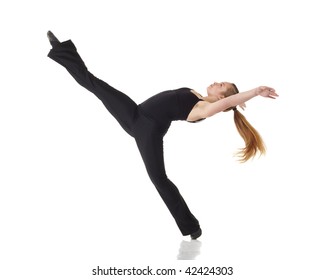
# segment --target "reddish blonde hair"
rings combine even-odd
[[[240,149],[236,154],[239,158],[239,162],[243,163],[256,156],[257,152],[261,155],[265,154],[266,150],[265,145],[262,138],[258,132],[247,120],[243,114],[236,109],[236,107],[232,107],[225,110],[225,111],[229,111],[232,109],[234,112],[234,121],[238,132],[243,139],[245,143],[245,147]],[[225,94],[225,97],[235,94],[239,92],[235,84],[232,84],[233,87],[228,90]]]

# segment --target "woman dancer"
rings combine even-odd
[[[207,89],[207,96],[203,97],[195,91],[189,88],[181,88],[162,92],[153,96],[144,102],[138,105],[126,95],[99,79],[89,72],[72,41],[60,42],[50,30],[47,35],[52,47],[48,55],[52,59],[64,67],[80,85],[86,88],[97,96],[126,132],[135,139],[149,176],[173,217],[183,236],[190,235],[193,240],[201,236],[202,232],[198,221],[189,209],[178,189],[168,178],[165,171],[163,152],[163,139],[172,121],[179,120],[195,122],[211,117],[220,112],[233,110],[235,124],[246,145],[238,154],[242,162],[247,161],[258,153],[263,154],[265,149],[262,139],[258,133],[238,110],[237,106],[244,108],[247,101],[257,96],[272,98],[278,97],[275,90],[269,87],[263,86],[244,92],[239,93],[235,84],[224,82],[211,84]]]

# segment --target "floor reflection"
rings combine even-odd
[[[180,244],[179,255],[178,253],[177,259],[180,260],[194,260],[200,255],[200,251],[202,244],[199,240],[195,240],[187,241],[183,240]]]

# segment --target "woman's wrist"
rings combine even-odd
[[[260,88],[258,87],[254,89],[253,88],[253,92],[254,96],[258,96],[260,93]]]

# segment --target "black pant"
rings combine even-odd
[[[200,228],[198,220],[193,216],[177,188],[168,178],[165,171],[163,152],[163,139],[164,133],[154,120],[146,117],[138,105],[126,95],[112,87],[89,72],[71,40],[70,40],[53,47],[47,55],[67,69],[67,70],[79,84],[87,89],[96,95],[128,134],[134,137],[150,178],[173,216],[180,230],[183,235],[188,235],[195,232]]]

